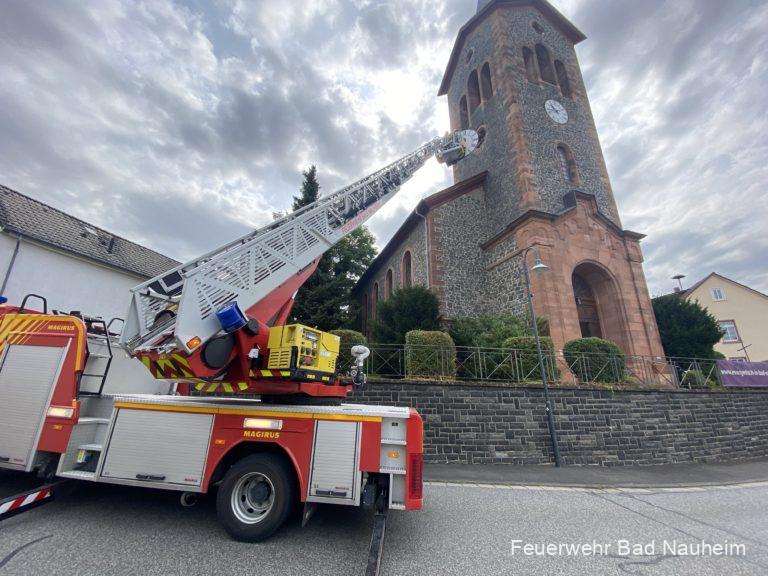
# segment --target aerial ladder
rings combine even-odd
[[[150,279],[134,288],[120,341],[129,353],[142,361],[155,377],[193,384],[202,391],[245,392],[273,398],[344,398],[350,389],[337,376],[338,337],[302,325],[286,325],[298,289],[314,271],[322,254],[377,212],[432,155],[450,167],[476,148],[478,135],[469,129],[434,139],[378,171],[200,257]]]

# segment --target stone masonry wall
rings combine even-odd
[[[516,252],[518,247],[514,235],[509,235],[483,252],[487,288],[488,294],[493,296],[488,299],[487,313],[491,314],[512,313],[519,316],[527,315],[528,307],[522,269],[523,262],[521,255],[509,256]]]
[[[435,208],[429,215],[431,228],[431,255],[433,270],[430,286],[439,297],[442,317],[451,320],[456,318],[477,316],[486,310],[488,294],[485,284],[485,271],[480,243],[485,239],[486,229],[484,195],[481,187],[471,192]]]
[[[768,394],[764,392],[704,392],[612,391],[554,388],[551,393],[562,458],[569,465],[648,465],[687,462],[714,462],[755,458],[768,456]],[[416,408],[424,418],[425,436],[425,461],[439,463],[486,464],[544,464],[553,462],[544,409],[543,389],[499,385],[414,383],[410,382],[373,382],[356,391],[350,401],[373,404],[408,406]]]
[[[403,275],[402,264],[405,251],[410,249],[412,260],[412,276],[414,285],[427,285],[425,227],[423,222],[419,222],[412,229],[404,241],[402,241],[388,258],[379,264],[376,274],[369,279],[366,286],[367,293],[372,297],[374,284],[378,282],[379,290],[379,300],[385,300],[386,270],[393,269],[393,291],[403,287]]]

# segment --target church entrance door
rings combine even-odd
[[[595,337],[602,338],[602,334],[597,302],[591,287],[587,280],[574,271],[572,280],[574,295],[578,313],[578,318],[582,337]]]

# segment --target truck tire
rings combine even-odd
[[[244,542],[259,542],[271,536],[285,521],[292,509],[296,498],[295,474],[282,459],[272,454],[265,453],[247,456],[233,465],[226,473],[217,493],[217,516],[223,527],[233,539]]]

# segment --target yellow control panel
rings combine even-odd
[[[340,340],[338,336],[299,324],[270,327],[268,345],[269,350],[268,365],[269,370],[292,370],[305,372],[307,378],[314,379],[317,375],[327,375],[334,374],[336,370],[336,362],[339,352]]]

